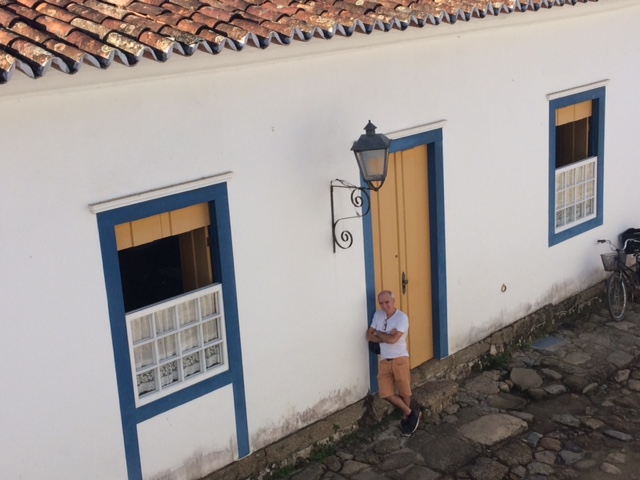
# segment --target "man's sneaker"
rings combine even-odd
[[[401,419],[400,423],[400,427],[402,436],[408,437],[411,436],[412,432],[409,428],[409,418],[405,419]]]
[[[407,421],[407,425],[408,429],[410,435],[415,432],[419,424],[420,420],[422,416],[422,411],[413,409],[408,417]]]

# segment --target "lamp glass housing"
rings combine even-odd
[[[386,179],[388,160],[388,150],[384,149],[378,149],[376,150],[372,150],[355,152],[356,157],[361,174],[365,182],[382,182]]]
[[[365,128],[366,134],[360,136],[357,142],[355,142],[352,148],[356,157],[359,169],[363,179],[370,189],[377,191],[382,185],[386,179],[388,163],[389,149],[391,140],[384,135],[375,133],[376,127],[369,121]],[[374,186],[374,182],[379,183]]]

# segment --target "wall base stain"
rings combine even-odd
[[[152,480],[197,480],[202,478],[209,473],[217,470],[237,460],[237,448],[233,439],[230,439],[228,448],[221,450],[205,453],[201,451],[194,454],[184,461],[180,467],[174,470],[166,470],[150,476],[144,476],[145,479]]]
[[[571,309],[571,302],[567,305],[566,299],[578,298],[579,293],[589,289],[594,285],[593,278],[600,282],[603,272],[594,272],[590,275],[586,275],[578,279],[555,283],[548,288],[546,293],[533,303],[524,303],[513,309],[505,309],[499,314],[481,327],[470,327],[466,335],[450,345],[450,351],[455,352],[484,339],[496,332],[514,323],[514,319],[521,319],[540,311],[548,306],[561,306],[556,315],[561,315],[564,310]]]
[[[257,430],[251,437],[251,444],[252,450],[260,449],[304,427],[324,418],[342,408],[353,403],[362,398],[362,392],[355,392],[354,389],[343,389],[334,391],[328,396],[320,400],[312,407],[301,412],[297,412],[292,408],[288,415],[278,424],[274,424]]]

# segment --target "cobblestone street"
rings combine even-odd
[[[421,480],[578,479],[591,480],[613,478],[632,480],[640,478],[640,306],[634,304],[622,322],[612,322],[605,309],[568,320],[555,331],[531,344],[494,357],[490,367],[458,382],[448,381],[428,382],[414,390],[414,399],[423,409],[423,422],[410,438],[400,436],[398,416],[392,414],[374,428],[351,435],[338,444],[324,447],[313,461],[300,463],[298,469],[278,476],[294,480],[373,480],[394,479]],[[447,396],[446,408],[435,413],[426,400],[436,390]]]

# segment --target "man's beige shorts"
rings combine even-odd
[[[411,396],[411,389],[410,385],[411,381],[410,366],[410,362],[409,357],[398,357],[400,358],[380,360],[378,374],[379,394],[380,398],[386,398],[391,396],[395,393],[394,386],[396,387],[400,396],[405,397]]]

